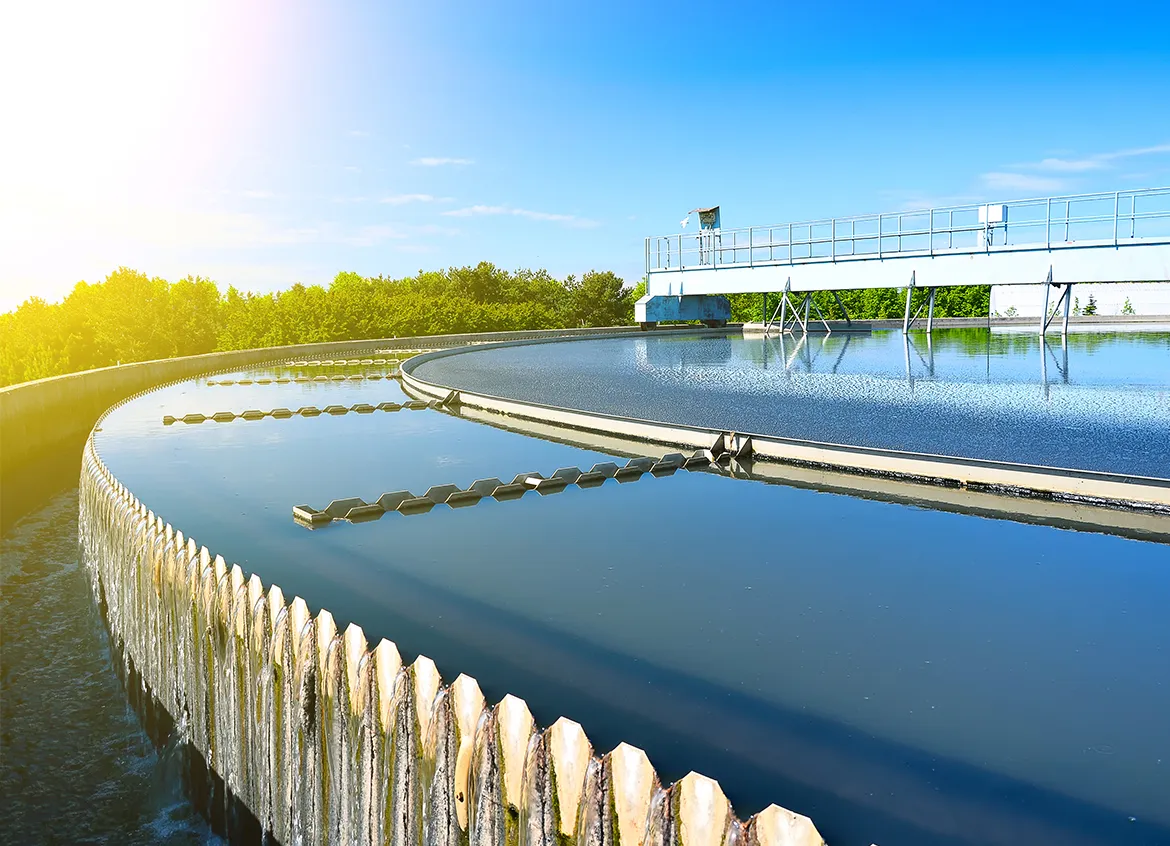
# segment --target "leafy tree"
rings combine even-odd
[[[566,308],[567,324],[571,326],[607,326],[631,323],[633,310],[632,290],[624,285],[624,281],[610,271],[600,271],[590,270],[578,282],[573,275],[567,278],[565,284],[567,295]]]

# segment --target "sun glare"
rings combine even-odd
[[[63,232],[78,250],[117,250],[120,240],[158,233],[161,208],[181,209],[210,163],[228,142],[229,128],[265,51],[250,24],[258,20],[223,3],[178,3],[124,1],[104,3],[68,2],[11,4],[5,12],[0,31],[0,104],[7,129],[0,136],[0,240],[20,245],[20,258],[1,259],[4,281],[34,273],[37,261],[59,246]]]

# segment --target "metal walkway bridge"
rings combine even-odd
[[[908,331],[926,308],[926,329],[932,328],[936,287],[968,285],[1036,285],[1047,282],[1040,328],[1042,335],[1063,309],[1062,333],[1066,332],[1074,283],[1170,281],[1170,187],[955,206],[733,229],[705,226],[696,233],[649,237],[644,244],[648,291],[636,306],[636,319],[645,325],[672,320],[700,320],[715,326],[730,319],[730,304],[722,294],[780,292],[780,302],[765,329],[810,331],[810,307],[827,326],[811,292],[882,288],[907,290],[903,332]],[[930,294],[911,315],[914,289],[925,288]],[[1061,289],[1053,304],[1048,294]]]

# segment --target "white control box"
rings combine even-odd
[[[1003,224],[1007,222],[1008,209],[1007,205],[988,204],[980,207],[979,212],[979,223],[986,225]]]

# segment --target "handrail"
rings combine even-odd
[[[1170,187],[1164,187],[970,204],[832,218],[732,229],[707,230],[646,238],[645,251],[646,273],[692,268],[785,265],[826,262],[859,257],[883,258],[901,255],[966,254],[1044,248],[1170,243]]]

